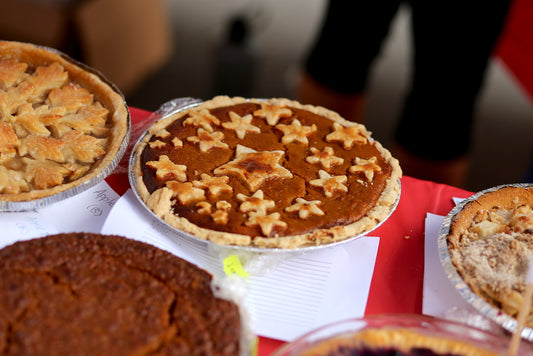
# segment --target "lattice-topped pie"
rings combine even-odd
[[[127,137],[129,115],[122,95],[99,76],[64,56],[49,49],[19,42],[0,41],[0,201],[16,202],[32,200],[50,196],[86,182],[97,175],[114,160]]]
[[[342,119],[338,114],[320,107],[308,106],[285,99],[262,100],[225,97],[221,96],[164,118],[155,123],[140,140],[135,149],[132,169],[136,175],[134,184],[140,197],[153,212],[174,227],[196,236],[216,243],[263,247],[290,248],[336,242],[370,230],[389,216],[398,199],[401,170],[396,159],[376,141],[372,139],[364,126]]]
[[[489,303],[512,317],[516,318],[523,301],[523,295],[526,287],[525,279],[530,259],[533,252],[533,188],[514,186],[506,186],[483,194],[469,202],[453,218],[447,238],[448,249],[451,261],[460,275],[469,286],[472,291]],[[527,322],[528,326],[533,327],[533,312],[530,312]]]

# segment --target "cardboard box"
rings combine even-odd
[[[49,46],[62,51],[100,71],[122,91],[126,94],[132,91],[141,84],[143,80],[158,69],[170,58],[173,48],[170,22],[163,0],[0,0],[0,39],[16,40]]]

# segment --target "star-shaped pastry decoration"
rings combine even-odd
[[[211,125],[220,126],[220,120],[215,116],[210,114],[210,113],[206,108],[201,110],[193,110],[189,113],[189,117],[186,118],[183,122],[183,126],[190,125],[197,127],[200,127],[209,132],[215,131]]]
[[[370,183],[373,179],[375,172],[381,172],[381,167],[376,163],[377,159],[375,156],[367,160],[356,157],[354,160],[354,166],[350,167],[349,172],[352,173],[363,172],[366,178]]]
[[[161,129],[153,135],[159,138],[163,138],[161,139],[167,138],[170,134],[170,133],[167,129],[163,128],[164,129]]]
[[[234,176],[243,181],[246,185],[248,189],[254,192],[267,180],[273,178],[292,178],[293,176],[291,172],[279,164],[280,159],[284,156],[284,151],[257,151],[241,145],[237,145],[236,150],[236,155],[234,160],[220,166],[213,171],[215,175],[229,175]]]
[[[171,141],[172,145],[177,148],[182,148],[183,146],[183,141],[176,137],[174,137]]]
[[[313,186],[320,187],[324,190],[325,197],[332,197],[336,192],[340,192],[344,193],[348,191],[348,188],[343,184],[347,182],[347,178],[345,175],[339,176],[332,176],[325,171],[320,169],[319,174],[319,179],[312,180],[308,183]]]
[[[211,214],[211,218],[212,216],[214,222],[218,224],[223,225],[227,224],[229,217],[228,211],[231,209],[231,205],[229,202],[225,201],[219,201],[215,204],[216,210]]]
[[[167,181],[165,186],[173,191],[174,195],[182,205],[189,205],[200,201],[205,200],[204,190],[199,188],[195,188],[191,182],[184,182],[184,183],[176,181]]]
[[[335,166],[343,164],[344,160],[343,158],[338,157],[334,155],[334,151],[332,147],[326,146],[323,151],[321,151],[314,147],[309,148],[312,154],[306,158],[306,162],[313,164],[320,164],[324,169],[328,170]]]
[[[260,128],[256,126],[251,124],[253,117],[251,114],[246,115],[242,117],[232,111],[228,113],[232,122],[225,122],[221,125],[227,129],[234,130],[236,134],[239,139],[244,139],[247,132],[252,132],[259,133],[261,132]]]
[[[292,115],[292,111],[289,108],[265,103],[261,103],[261,109],[254,111],[253,115],[266,119],[267,123],[272,126],[276,125],[281,118],[285,117],[289,117]]]
[[[286,223],[280,220],[280,215],[278,212],[267,215],[263,213],[253,212],[253,211],[248,214],[249,219],[245,223],[246,226],[259,226],[264,236],[270,236],[273,230],[277,227],[284,229],[288,226]]]
[[[161,155],[157,161],[147,161],[146,165],[152,168],[156,169],[156,175],[158,179],[169,179],[176,180],[182,182],[187,181],[186,171],[187,167],[184,165],[178,165],[171,161],[167,155]]]
[[[307,145],[309,142],[307,137],[316,131],[317,129],[316,125],[308,126],[302,126],[300,121],[298,119],[294,119],[290,125],[281,124],[277,124],[275,127],[284,133],[281,142],[284,144],[288,144],[294,142],[298,142]]]
[[[156,139],[155,141],[151,141],[148,143],[149,147],[153,149],[162,148],[166,146],[166,143],[160,140]]]
[[[230,185],[226,184],[230,181],[228,176],[213,177],[205,173],[201,173],[201,180],[193,181],[193,185],[198,188],[207,189],[208,195],[211,197],[217,197],[221,194],[225,192],[232,193],[233,189]]]
[[[275,207],[275,202],[271,200],[264,200],[264,194],[262,190],[258,190],[251,196],[247,196],[241,193],[237,194],[237,199],[243,203],[239,206],[239,210],[244,213],[248,213],[253,211],[256,212],[266,214],[267,210],[271,209]]]
[[[199,147],[202,152],[206,152],[214,148],[222,148],[226,149],[230,147],[222,141],[224,138],[224,134],[219,131],[213,132],[209,132],[201,128],[197,129],[197,136],[192,136],[187,138],[187,141],[199,144]]]
[[[196,202],[197,212],[200,214],[207,215],[211,214],[212,210],[212,206],[209,202],[205,201],[201,201],[197,203]]]
[[[361,128],[358,126],[352,126],[344,127],[338,123],[334,123],[333,126],[334,131],[326,136],[326,142],[342,142],[345,149],[350,149],[356,144],[367,144],[367,139],[361,132]]]
[[[321,216],[325,214],[318,206],[322,203],[320,200],[316,200],[308,201],[302,198],[296,198],[295,203],[284,210],[287,212],[298,212],[299,218],[305,220],[311,215],[317,215]]]

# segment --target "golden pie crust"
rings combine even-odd
[[[219,244],[288,249],[337,242],[368,231],[388,217],[398,200],[400,192],[399,182],[401,171],[397,160],[378,142],[372,139],[363,125],[347,121],[326,108],[305,105],[286,99],[264,100],[221,96],[161,119],[152,126],[136,145],[131,169],[135,173],[134,185],[139,196],[154,213],[172,226],[200,238]]]
[[[51,196],[88,182],[117,160],[117,156],[129,133],[129,114],[123,96],[100,75],[54,50],[26,43],[6,41],[0,41],[0,201],[13,202],[28,201]]]
[[[459,340],[426,334],[407,329],[385,328],[380,329],[369,329],[361,331],[349,337],[344,336],[340,336],[325,340],[298,354],[298,356],[314,356],[327,355],[331,356],[340,355],[359,354],[358,351],[366,355],[439,355],[462,356],[495,356],[499,354]]]
[[[514,186],[507,186],[483,194],[465,205],[452,219],[447,239],[448,249],[451,261],[459,274],[474,293],[505,313],[516,319],[523,300],[526,285],[525,279],[533,249],[533,188]],[[527,326],[533,327],[533,307],[526,321]]]

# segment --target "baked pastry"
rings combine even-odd
[[[220,96],[196,106],[161,119],[152,126],[136,145],[131,169],[136,174],[133,183],[139,196],[154,213],[172,226],[195,236],[218,244],[248,246],[267,248],[293,248],[337,242],[368,231],[388,217],[398,200],[400,191],[399,182],[401,171],[397,160],[378,142],[372,139],[363,125],[347,121],[332,111],[284,99],[258,100]]]
[[[53,50],[25,43],[5,41],[0,41],[0,201],[10,202],[29,201],[53,195],[86,183],[106,169],[110,174],[112,162],[115,166],[121,149],[125,148],[129,133],[129,115],[123,96],[111,85],[93,71]]]
[[[361,331],[349,336],[339,336],[324,340],[301,352],[291,353],[294,356],[350,356],[354,355],[377,356],[386,356],[390,355],[401,356],[409,356],[413,355],[422,356],[496,356],[500,354],[478,346],[449,337],[444,337],[425,333],[407,329],[383,328],[381,329],[368,329]]]
[[[0,250],[0,351],[5,355],[240,355],[241,325],[239,307],[233,302],[215,296],[211,275],[188,262],[150,245],[122,237],[82,233],[70,233],[57,235],[15,243]]]
[[[458,273],[474,293],[495,307],[512,317],[516,318],[523,301],[523,294],[525,290],[525,279],[533,249],[533,187],[505,186],[482,194],[465,205],[451,220],[449,232],[446,238],[450,259]],[[530,313],[526,322],[527,326],[533,327],[533,313]]]

